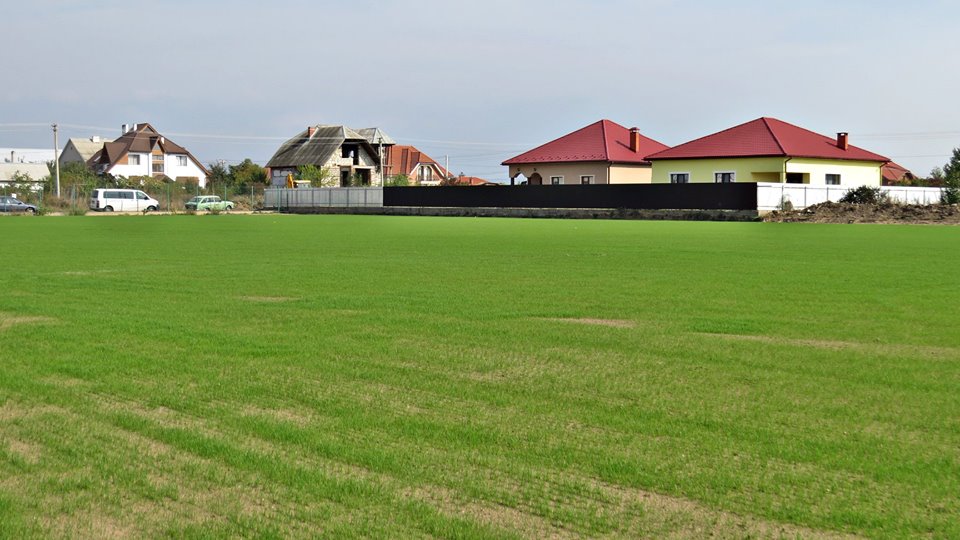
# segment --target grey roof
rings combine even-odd
[[[283,143],[266,165],[268,167],[296,167],[304,165],[325,165],[333,154],[347,141],[358,142],[364,145],[368,153],[377,156],[368,138],[364,135],[345,126],[339,125],[319,125],[314,128],[314,133],[308,137],[308,130],[304,130],[294,137]]]
[[[395,145],[396,143],[393,139],[386,134],[378,127],[371,128],[365,128],[357,130],[359,134],[365,137],[371,144],[376,145],[380,144],[387,145]]]
[[[72,145],[85,163],[87,161],[96,153],[103,148],[104,143],[108,141],[99,137],[95,137],[91,138],[69,138],[67,145]]]
[[[25,163],[0,163],[0,182],[9,182],[17,172],[24,174],[29,175],[32,180],[39,181],[50,175],[47,164]]]

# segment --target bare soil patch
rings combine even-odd
[[[241,296],[240,299],[251,302],[270,303],[277,303],[294,301],[298,300],[297,298],[280,296]]]
[[[765,215],[762,220],[769,222],[849,223],[924,224],[945,224],[956,225],[960,224],[960,206],[939,204],[925,205],[896,204],[892,203],[882,204],[859,204],[826,202],[799,210],[775,211]]]
[[[636,327],[636,323],[630,320],[618,319],[584,318],[541,318],[538,320],[557,322],[576,324],[597,326],[601,326],[617,328],[632,328]]]
[[[56,322],[56,319],[50,317],[38,316],[19,316],[9,313],[0,312],[0,331],[6,330],[16,325],[35,324],[46,324]]]
[[[939,347],[896,344],[872,343],[832,340],[800,339],[771,336],[712,333],[696,333],[696,335],[742,341],[749,341],[773,344],[834,350],[862,350],[883,355],[917,355],[932,359],[953,359],[960,356],[960,350],[948,347]]]

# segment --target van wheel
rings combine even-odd
[[[105,206],[104,209],[105,212],[113,212],[113,207],[111,206]]]
[[[145,210],[148,212],[153,212],[157,211],[157,207],[155,206],[150,206]]]

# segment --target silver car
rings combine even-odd
[[[37,206],[25,203],[11,196],[0,196],[0,212],[23,212],[33,214],[37,214]]]

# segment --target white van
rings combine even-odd
[[[114,211],[129,212],[157,211],[160,203],[142,191],[133,189],[115,189],[105,188],[103,189],[95,189],[91,194],[89,208],[93,210],[110,212]]]

